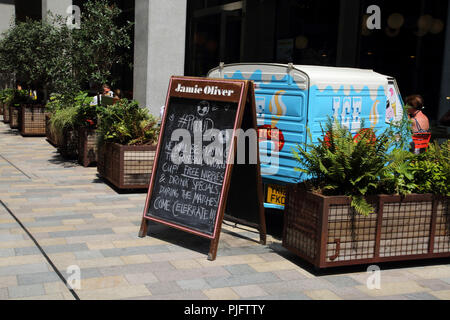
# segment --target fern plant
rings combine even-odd
[[[294,157],[299,163],[298,171],[308,174],[311,178],[311,184],[315,190],[325,195],[345,195],[351,197],[351,205],[357,213],[367,216],[374,212],[374,208],[366,201],[365,196],[377,193],[380,174],[388,162],[387,152],[391,143],[389,136],[384,133],[373,139],[375,133],[370,129],[361,129],[358,139],[354,139],[350,131],[329,118],[324,129],[322,128],[324,139],[319,139],[319,143],[315,144],[310,143],[304,147],[298,145],[293,151]],[[360,128],[365,128],[363,121]],[[309,138],[312,143],[311,133]]]
[[[412,193],[416,191],[418,187],[413,171],[412,164],[416,156],[408,150],[400,149],[393,149],[387,156],[387,165],[380,172],[380,181],[378,193],[404,195]]]

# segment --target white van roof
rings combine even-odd
[[[370,91],[378,91],[379,86],[383,86],[386,90],[389,77],[375,72],[369,69],[330,67],[309,65],[274,64],[270,63],[240,63],[236,64],[223,65],[223,73],[220,67],[214,69],[210,71],[209,76],[216,77],[220,74],[230,76],[235,72],[239,70],[245,78],[250,78],[256,70],[260,70],[263,75],[262,82],[269,81],[274,76],[278,79],[282,79],[286,74],[290,74],[296,82],[306,76],[309,87],[316,86],[321,92],[330,86],[336,91],[344,87],[344,92],[349,93],[352,87],[356,91],[361,91],[365,86],[369,87]]]

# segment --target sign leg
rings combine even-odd
[[[216,259],[217,255],[218,245],[220,233],[218,234],[217,234],[216,238],[212,239],[211,242],[210,246],[210,250],[208,254],[208,259],[209,261],[213,261]]]
[[[141,238],[145,238],[147,235],[148,228],[147,221],[145,218],[143,218],[141,224],[140,230],[138,236]]]
[[[262,245],[266,245],[267,241],[267,237],[265,232],[261,231],[260,232],[260,244]]]

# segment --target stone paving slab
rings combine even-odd
[[[360,300],[419,300],[450,299],[450,262],[446,264],[383,270],[381,274],[381,290],[369,290],[366,285],[369,274],[362,269],[342,269],[336,272],[319,273],[283,248],[279,240],[269,236],[267,246],[258,244],[259,236],[255,230],[224,223],[220,239],[217,261],[206,260],[210,241],[153,223],[149,225],[150,236],[142,239],[137,237],[146,195],[145,193],[118,193],[98,177],[96,168],[84,168],[73,161],[65,161],[44,138],[24,138],[17,134],[12,134],[8,126],[0,122],[0,200],[11,210],[37,241],[65,280],[71,280],[67,268],[74,265],[80,267],[81,287],[74,290],[80,299],[205,300],[323,300]],[[0,299],[45,299],[49,300],[70,299],[74,297],[31,239],[5,209],[0,205]]]

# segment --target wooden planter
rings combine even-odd
[[[22,136],[46,136],[46,118],[45,107],[41,105],[22,105],[20,115],[20,132]]]
[[[10,106],[9,109],[10,120],[9,124],[11,129],[19,129],[20,127],[20,109],[17,107]]]
[[[58,146],[58,150],[61,155],[66,159],[74,160],[78,159],[78,130],[69,129],[65,129],[64,132],[61,143]]]
[[[79,137],[78,154],[78,159],[81,164],[86,167],[93,165],[97,163],[97,138],[96,129],[85,128],[81,128],[78,132]]]
[[[46,114],[45,117],[45,128],[47,141],[52,145],[57,148],[61,146],[63,143],[64,139],[62,135],[58,134],[52,130],[51,129],[50,124],[51,114]]]
[[[8,105],[4,105],[3,114],[3,122],[5,123],[9,123],[10,121],[10,112],[9,107]]]
[[[318,268],[323,268],[397,261],[450,257],[450,223],[449,198],[430,195],[409,195],[405,197],[382,195],[367,200],[376,208],[375,213],[367,217],[356,214],[350,206],[350,198],[341,196],[329,197],[307,192],[301,186],[293,185],[288,188],[286,203],[283,239],[283,246]]]
[[[97,166],[99,174],[119,189],[143,189],[148,188],[156,151],[156,145],[128,146],[121,145],[114,143],[107,143],[99,149]]]

